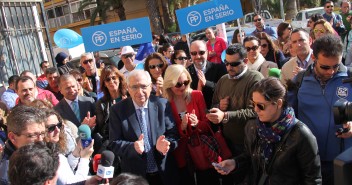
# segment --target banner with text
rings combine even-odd
[[[150,22],[148,17],[143,17],[145,18],[140,18],[136,19],[123,21],[84,28],[81,28],[82,35],[85,48],[86,52],[90,52],[122,47],[123,46],[139,44],[153,41],[152,38],[150,26]]]
[[[177,19],[180,27],[181,33],[182,34],[190,33],[196,31],[212,26],[222,23],[230,21],[243,17],[243,14],[240,0],[219,0],[215,1],[210,1],[182,9],[176,10]]]

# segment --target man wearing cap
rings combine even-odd
[[[135,61],[135,59],[136,53],[131,46],[124,46],[121,51],[121,56],[120,54],[121,61],[122,61],[124,65],[120,70],[121,74],[122,72],[126,78],[128,78],[127,77],[129,73],[130,72],[136,68],[137,64],[142,63]]]

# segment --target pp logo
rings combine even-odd
[[[61,37],[63,38],[60,38],[60,41],[61,45],[66,46],[70,45],[71,42],[69,38],[65,37]]]
[[[93,44],[97,46],[101,46],[105,45],[106,41],[107,41],[107,37],[105,33],[101,31],[96,31],[92,36],[92,40]]]
[[[194,26],[198,26],[201,22],[201,15],[200,13],[196,11],[194,11],[190,12],[187,16],[187,21],[189,25]]]
[[[111,171],[107,171],[106,174],[107,175],[111,175],[113,173]]]

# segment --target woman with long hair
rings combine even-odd
[[[287,92],[285,87],[276,77],[267,77],[255,84],[252,91],[252,102],[254,109],[258,116],[257,119],[251,120],[246,123],[245,130],[245,152],[231,159],[225,160],[219,163],[215,168],[221,174],[226,175],[234,171],[240,170],[251,166],[251,170],[248,175],[248,184],[252,185],[258,184],[260,180],[262,185],[279,185],[283,184],[287,185],[308,184],[321,184],[322,180],[320,170],[320,160],[317,143],[316,139],[308,127],[296,118],[293,108],[288,106],[287,99]]]
[[[334,29],[329,22],[328,22],[324,19],[320,19],[314,23],[314,29],[313,27],[314,36],[314,40],[315,40],[323,36],[324,35],[330,34],[334,34],[338,36],[337,32]]]
[[[289,23],[285,22],[283,22],[279,24],[277,28],[278,38],[278,39],[273,42],[277,45],[277,46],[279,50],[281,50],[286,57],[290,56],[289,49],[289,42],[292,31],[292,27]]]
[[[281,64],[285,57],[281,51],[279,49],[274,43],[271,39],[270,35],[269,37],[265,32],[260,32],[256,34],[256,37],[260,39],[261,49],[260,53],[261,53],[266,60],[267,61],[271,61],[277,64],[280,69],[282,67]]]
[[[127,98],[127,88],[126,81],[123,74],[113,65],[108,65],[102,69],[100,77],[100,83],[101,91],[105,94],[102,98],[97,101],[96,106],[96,128],[97,132],[103,136],[103,140],[107,140],[109,135],[109,111],[111,106],[116,103],[123,99]]]
[[[240,31],[239,29],[236,29],[233,34],[232,40],[231,43],[233,44],[238,43],[243,44],[243,40],[245,37],[246,36],[244,31],[242,30],[241,29],[242,39],[241,38],[240,33],[239,35]]]
[[[163,77],[168,64],[164,57],[159,53],[152,53],[146,58],[144,66],[144,70],[148,72],[150,75],[152,79],[152,94],[158,96],[162,96],[163,92],[162,90],[163,88]]]

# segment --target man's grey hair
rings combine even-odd
[[[127,84],[129,87],[130,83],[130,79],[133,77],[142,76],[147,77],[145,78],[148,84],[151,84],[152,83],[150,74],[146,71],[142,70],[134,70],[132,71],[131,71],[127,77],[126,82],[127,80]]]
[[[83,57],[92,56],[93,61],[95,62],[95,59],[93,53],[89,52],[81,54],[80,59],[80,63],[84,62],[82,60]]]
[[[46,121],[46,117],[45,113],[46,112],[41,109],[24,105],[19,105],[15,107],[14,107],[11,112],[7,118],[7,124],[8,132],[13,132],[19,134],[24,130],[26,129],[29,124],[42,124]]]

